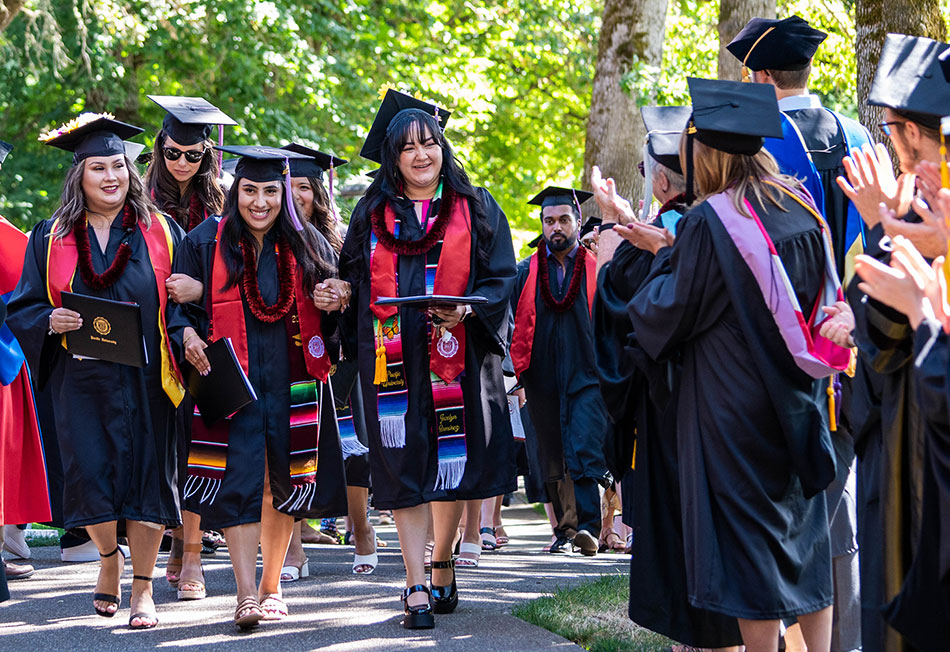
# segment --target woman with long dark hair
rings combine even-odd
[[[316,294],[355,303],[342,317],[347,357],[358,360],[369,444],[375,507],[393,509],[407,574],[404,595],[406,628],[434,627],[433,612],[450,613],[458,601],[452,552],[464,500],[479,500],[513,491],[513,443],[502,373],[508,327],[507,301],[515,279],[515,263],[507,219],[487,190],[473,188],[442,131],[446,111],[391,89],[384,98],[360,155],[382,164],[382,168],[354,211],[341,255],[341,279]],[[485,303],[438,306],[425,310],[379,306],[377,298],[435,294],[484,297]],[[424,561],[430,509],[435,538],[430,589],[426,584]]]
[[[30,236],[22,276],[9,305],[8,323],[24,349],[39,388],[49,383],[56,401],[55,418],[64,471],[64,526],[85,528],[102,557],[93,605],[97,614],[111,618],[121,603],[119,580],[125,559],[116,545],[117,521],[124,521],[133,565],[130,628],[152,628],[158,623],[152,598],[151,577],[165,525],[179,525],[176,479],[175,409],[184,396],[175,374],[165,324],[166,280],[171,273],[172,255],[182,236],[182,230],[155,210],[131,161],[126,157],[124,140],[143,130],[96,114],[87,114],[42,138],[49,144],[74,153],[73,165],[67,173],[60,205],[51,219],[37,225]],[[143,368],[70,355],[62,334],[79,329],[87,316],[62,307],[63,291],[139,305],[148,361]]]
[[[352,532],[349,527],[346,535],[352,534],[355,549],[352,572],[360,575],[373,573],[378,562],[375,532],[369,522],[367,509],[370,481],[367,442],[360,391],[352,392],[357,383],[358,371],[355,360],[339,359],[330,379],[345,464],[347,491],[347,511]],[[337,209],[324,182],[326,176],[348,161],[293,142],[282,148],[308,157],[289,161],[293,196],[303,221],[311,223],[327,240],[335,252],[339,253],[343,242],[339,229]],[[296,523],[281,574],[281,582],[295,581],[309,575],[309,563],[303,548],[303,520]]]
[[[224,203],[224,193],[220,185],[220,163],[210,138],[213,124],[234,124],[233,120],[205,101],[198,98],[158,96],[148,96],[167,112],[154,142],[151,160],[145,174],[145,181],[151,198],[160,211],[172,217],[187,233],[210,216],[221,214]],[[200,557],[202,534],[197,500],[182,498],[182,527],[173,531],[171,547],[166,565],[166,580],[176,589],[179,600],[202,599],[206,592]],[[198,302],[204,289],[200,282],[184,274],[174,273],[165,284],[170,297],[176,303]],[[180,407],[178,418],[179,422],[178,453],[180,482],[186,477],[184,465],[188,457],[187,443],[190,439],[190,427],[194,406],[189,395]]]
[[[297,218],[285,172],[286,160],[300,155],[267,147],[223,147],[240,156],[221,220],[207,220],[187,235],[176,261],[176,271],[200,279],[207,289],[202,304],[174,305],[169,312],[170,334],[182,358],[203,374],[214,372],[204,353],[208,342],[229,337],[258,399],[210,427],[197,417],[193,421],[184,496],[199,496],[203,526],[224,531],[236,580],[238,604],[233,621],[242,628],[254,627],[260,620],[281,620],[288,612],[281,595],[279,577],[295,520],[345,511],[342,457],[331,398],[324,388],[332,364],[334,322],[321,311],[339,308],[339,302],[314,302],[313,292],[335,273],[336,255],[318,231]],[[258,545],[264,562],[259,586],[255,578]]]

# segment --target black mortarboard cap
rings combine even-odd
[[[221,167],[222,171],[230,173],[232,176],[235,174],[236,166],[240,159],[238,158],[229,158],[222,161]]]
[[[314,177],[322,180],[324,172],[333,168],[337,168],[348,163],[347,160],[296,143],[292,143],[282,147],[281,149],[302,154],[308,158],[290,160],[290,171],[291,177]]]
[[[938,60],[943,72],[946,81],[950,84],[950,48],[939,55]]]
[[[647,145],[650,156],[658,162],[676,172],[683,174],[680,163],[679,155],[681,136],[687,125],[691,112],[691,108],[684,106],[647,106],[640,109],[641,114],[647,133]]]
[[[602,223],[602,217],[590,217],[582,226],[580,230],[578,235],[579,239],[594,231],[595,228],[599,228]]]
[[[363,173],[368,177],[372,179],[375,179],[379,172],[381,168],[376,168],[376,169]]]
[[[185,146],[197,144],[209,138],[214,125],[237,125],[235,121],[205,99],[192,97],[147,95],[147,97],[167,111],[162,128],[176,143]]]
[[[126,141],[125,146],[125,153],[129,160],[138,162],[137,161],[145,148],[144,144],[137,143],[129,141]]]
[[[867,101],[869,105],[884,106],[895,110],[922,115],[914,116],[915,120],[934,128],[939,127],[939,118],[950,114],[950,86],[942,73],[939,55],[947,53],[950,45],[926,38],[899,34],[887,34]]]
[[[578,206],[582,204],[592,197],[593,193],[581,190],[553,186],[549,186],[529,200],[528,204],[541,206],[542,208],[547,206],[558,205]]]
[[[301,154],[277,148],[265,146],[216,146],[216,149],[239,156],[233,173],[236,178],[244,178],[257,183],[284,180],[287,172],[287,159],[303,159],[308,158]]]
[[[796,15],[781,20],[753,17],[740,32],[726,47],[747,68],[753,70],[800,70],[806,67],[823,41],[827,38],[828,34],[810,26],[808,22]]]
[[[4,162],[7,156],[12,150],[14,147],[13,145],[4,141],[0,140],[0,165]]]
[[[74,153],[73,162],[75,164],[91,156],[110,156],[126,153],[125,140],[143,132],[141,128],[116,120],[107,114],[87,114],[82,115],[51,132],[41,135],[40,140],[47,144]]]
[[[378,163],[382,163],[382,144],[388,134],[389,127],[394,118],[403,111],[412,110],[418,110],[438,118],[440,125],[443,131],[451,112],[435,105],[390,88],[386,92],[360,153],[361,156]]]
[[[782,124],[775,91],[771,85],[695,78],[687,78],[692,104],[691,124],[696,128],[696,138],[705,145],[728,153],[752,155],[760,150],[766,138],[783,138]]]
[[[527,244],[528,247],[533,248],[537,248],[542,240],[543,238],[543,234],[537,236]]]

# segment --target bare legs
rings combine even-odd
[[[482,522],[483,504],[489,504],[489,500],[470,500],[458,502],[462,505],[464,510],[463,514],[464,520],[462,542],[478,545],[481,549],[481,537],[479,532]],[[480,555],[476,553],[462,552],[459,558],[471,559],[477,562]],[[433,556],[433,560],[446,560],[452,557]],[[454,539],[449,543],[454,543]]]
[[[424,565],[425,546],[429,527],[430,513],[429,504],[422,504],[407,508],[394,509],[393,514],[396,526],[406,572],[406,588],[421,584],[426,585]],[[415,592],[408,597],[408,606],[421,606],[427,603],[428,597],[424,592]]]
[[[354,540],[355,548],[355,554],[362,555],[371,555],[376,549],[374,532],[367,516],[368,488],[352,486],[347,486],[348,519]]]
[[[454,545],[462,512],[466,505],[471,505],[471,511],[475,512],[476,518],[480,517],[480,501],[454,501],[450,502],[431,502],[432,518],[435,540],[435,545],[433,550],[432,561],[447,561],[452,559]],[[438,586],[448,586],[452,580],[452,569],[435,569],[433,563],[432,576],[432,584]]]
[[[819,611],[799,616],[798,620],[801,627],[801,633],[808,652],[829,652],[831,644],[832,607],[828,607]],[[776,652],[778,648],[779,626],[779,620],[756,620],[738,619],[741,634],[746,647],[746,652]]]
[[[126,527],[134,574],[148,577],[152,575],[163,533],[163,529],[135,521],[126,521]],[[118,595],[120,586],[119,582],[124,561],[120,553],[101,560],[100,570],[95,592]],[[101,555],[107,555],[116,549],[116,520],[87,526],[86,530]],[[130,602],[132,613],[141,612],[154,612],[151,583],[141,582],[134,583]],[[103,601],[93,601],[97,609],[115,613],[117,606]],[[129,624],[136,625],[145,624],[142,619],[135,619]]]
[[[180,574],[181,578],[195,579],[202,578],[200,551],[202,532],[200,525],[200,515],[183,509],[182,514],[183,527],[174,531],[174,536],[182,536],[185,544],[182,559],[182,569]],[[197,590],[201,587],[187,582],[178,584],[180,590]]]

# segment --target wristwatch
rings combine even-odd
[[[53,328],[52,323],[52,313],[50,313],[48,322],[49,326],[48,332],[48,336],[58,335],[61,333],[59,333]]]

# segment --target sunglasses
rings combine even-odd
[[[166,160],[177,161],[183,154],[186,160],[191,163],[197,163],[204,157],[204,150],[193,150],[183,151],[177,148],[171,147],[163,147],[163,155]]]

